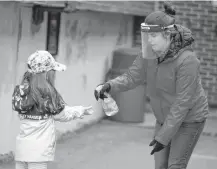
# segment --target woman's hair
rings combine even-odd
[[[54,84],[54,72],[55,71],[51,70],[50,71],[42,73],[34,74],[27,71],[24,75],[23,78],[22,82],[24,83],[27,80],[29,84],[30,90],[30,94],[34,100],[37,106],[36,106],[39,112],[42,112],[43,110],[43,106],[45,101],[48,99],[50,100],[53,106],[52,106],[54,109],[54,111],[57,111],[59,106],[60,106],[61,102],[64,103],[64,102],[61,96],[55,88],[53,82]]]
[[[149,25],[158,25],[162,27],[166,27],[172,25],[173,23],[174,25],[176,20],[175,17],[176,13],[175,8],[170,2],[164,2],[164,11],[156,11],[149,14],[145,19],[145,23]]]
[[[168,35],[170,37],[170,41],[172,39],[171,32],[168,30],[163,30],[165,31],[161,32],[164,38],[166,38]]]
[[[167,1],[165,2],[164,3],[164,12],[169,15],[174,17],[176,14],[176,12],[175,7],[170,3],[172,2]]]

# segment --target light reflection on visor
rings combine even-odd
[[[160,32],[166,30],[164,29],[168,29],[174,27],[174,25],[170,25],[166,27],[162,27],[159,25],[147,25],[146,23],[142,23],[141,26],[141,32]]]

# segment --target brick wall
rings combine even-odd
[[[177,15],[176,13],[177,22],[191,29],[193,34],[195,38],[195,43],[194,47],[201,62],[201,73],[203,86],[207,93],[209,101],[210,106],[217,106],[217,8],[209,1],[173,1],[172,3],[176,8]],[[161,9],[163,6],[161,1],[156,6]]]

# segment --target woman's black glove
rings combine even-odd
[[[111,87],[109,83],[105,83],[103,84],[98,85],[96,89],[94,90],[94,95],[97,101],[98,101],[99,97],[101,99],[107,98],[108,97],[103,94],[106,92],[108,93],[111,89]],[[99,89],[98,91],[97,89],[100,85],[101,87],[100,91]]]
[[[165,148],[165,146],[159,142],[154,139],[155,140],[151,140],[153,141],[148,145],[150,146],[154,146],[153,150],[151,151],[151,155],[152,155],[156,152],[158,152]]]

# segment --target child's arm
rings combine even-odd
[[[58,114],[53,116],[54,118],[54,120],[62,122],[66,122],[79,118],[81,118],[86,115],[91,115],[93,112],[92,106],[88,107],[78,106],[69,107],[71,106],[65,106],[65,108]]]

